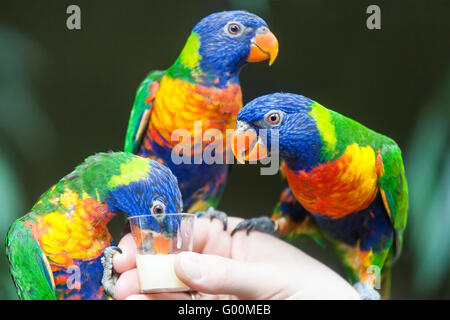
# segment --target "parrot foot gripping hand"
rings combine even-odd
[[[262,216],[264,217],[253,218],[246,220],[243,221],[238,224],[232,232],[231,235],[232,236],[238,231],[243,229],[247,229],[246,234],[247,232],[247,236],[252,229],[257,230],[266,233],[270,234],[275,235],[278,230],[278,223],[274,220],[268,217]]]
[[[102,283],[105,293],[114,299],[115,297],[114,291],[116,282],[118,278],[118,274],[113,270],[113,261],[112,261],[114,254],[118,253],[122,253],[122,251],[119,247],[115,246],[110,246],[105,249],[103,257],[101,258],[101,262],[103,266],[104,271],[103,272]]]
[[[358,282],[353,285],[353,286],[358,292],[363,300],[380,300],[380,295],[377,290],[372,287],[368,284],[364,282]]]
[[[200,211],[195,213],[196,217],[199,218],[207,218],[209,217],[211,221],[214,219],[218,219],[223,223],[224,229],[222,230],[226,231],[227,227],[227,214],[224,212],[216,210],[212,207],[208,207],[210,208],[206,211]]]

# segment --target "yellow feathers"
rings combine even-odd
[[[331,121],[331,115],[328,109],[324,107],[316,102],[311,105],[311,110],[309,114],[316,120],[317,126],[324,142],[325,143],[326,151],[330,152],[334,150],[336,145],[337,139],[336,137],[334,124]]]
[[[80,199],[77,193],[68,188],[64,192],[59,199],[51,199],[59,202],[61,208],[56,211],[43,215],[38,216],[38,229],[40,229],[40,243],[43,250],[49,259],[52,266],[59,267],[63,266],[68,267],[73,264],[73,259],[79,259],[88,260],[96,258],[102,254],[104,247],[110,245],[111,237],[103,220],[109,218],[104,216],[97,216],[97,208],[104,205],[98,203],[87,194],[83,193]],[[108,213],[106,207],[101,211]],[[108,217],[111,218],[112,214]]]
[[[361,188],[370,192],[373,192],[374,186],[378,185],[378,176],[376,171],[375,162],[375,154],[373,150],[370,146],[363,147],[359,147],[355,142],[347,147],[342,157],[346,157],[348,160],[346,164],[351,168],[343,169],[343,171],[352,171],[345,174],[341,175],[341,179],[345,182],[350,182],[356,179],[361,186]],[[340,165],[345,165],[342,161]]]
[[[143,177],[143,173],[148,173],[150,169],[150,165],[147,159],[136,157],[120,165],[120,169],[121,173],[118,175],[112,176],[108,184],[108,187],[113,188],[117,187],[119,185],[127,185],[132,182],[141,180]]]
[[[59,204],[63,206],[68,209],[69,212],[70,210],[70,209],[73,205],[79,201],[78,197],[78,193],[75,192],[68,188],[66,188],[64,193],[62,194],[61,195],[59,199]]]
[[[192,32],[187,41],[180,55],[180,60],[183,65],[190,69],[194,69],[198,67],[199,67],[199,62],[202,58],[200,54],[199,55],[200,41],[200,36],[196,33]]]

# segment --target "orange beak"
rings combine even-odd
[[[260,141],[258,136],[255,130],[248,127],[248,125],[241,126],[240,127],[238,123],[238,128],[234,131],[232,141],[232,151],[236,158],[240,163],[244,163],[246,161],[255,161],[266,158],[268,155],[267,149],[264,144]]]
[[[249,55],[247,59],[248,62],[258,62],[263,61],[269,59],[269,67],[274,62],[277,56],[278,52],[278,41],[274,34],[266,29],[267,31],[266,33],[260,34],[256,36],[252,39],[252,43]]]

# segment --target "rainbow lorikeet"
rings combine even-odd
[[[256,229],[268,232],[275,231],[282,236],[305,234],[328,238],[334,245],[356,289],[367,299],[380,297],[374,286],[384,281],[388,288],[390,264],[401,252],[408,207],[408,192],[401,152],[398,146],[392,139],[375,132],[348,118],[324,107],[314,101],[299,95],[284,93],[275,93],[256,98],[245,106],[239,113],[234,139],[233,150],[237,159],[255,161],[268,155],[273,148],[283,160],[281,167],[289,186],[282,194],[280,202],[276,207],[272,218],[255,218],[242,222],[233,232],[242,229]],[[273,135],[278,135],[278,147],[272,147]],[[261,139],[262,129],[266,129],[267,141]],[[379,271],[381,281],[376,277]],[[248,140],[240,143],[238,139]]]
[[[216,206],[224,189],[229,170],[225,160],[229,144],[222,146],[226,139],[226,130],[234,128],[237,115],[242,106],[242,94],[238,75],[241,69],[246,63],[268,60],[271,65],[278,54],[278,41],[268,28],[266,22],[256,15],[243,11],[226,11],[212,14],[202,19],[193,29],[181,53],[170,68],[164,71],[153,71],[147,76],[138,89],[130,117],[125,142],[125,151],[154,159],[168,166],[177,177],[182,194],[186,212],[203,212]],[[214,158],[221,160],[210,163],[202,160],[202,154],[208,148],[214,148]],[[189,135],[181,141],[171,136],[181,129]],[[189,154],[182,154],[189,157],[187,161],[173,160],[184,152]],[[215,138],[202,139],[209,132],[215,133]],[[183,151],[177,149],[181,145],[189,147]],[[200,155],[200,161],[195,160]]]
[[[20,299],[107,299],[107,288],[103,287],[102,280],[112,270],[104,270],[103,266],[107,253],[111,256],[115,248],[106,224],[118,213],[122,212],[129,216],[150,214],[155,217],[155,221],[149,221],[149,226],[153,226],[171,221],[162,221],[161,214],[168,212],[182,212],[182,201],[176,178],[168,168],[155,161],[127,153],[118,153],[100,153],[89,157],[71,173],[63,178],[40,197],[29,213],[15,221],[8,232],[6,240],[6,251],[10,264],[10,271]]]

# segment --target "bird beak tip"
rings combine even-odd
[[[271,66],[276,59],[278,52],[278,41],[274,34],[269,31],[269,32],[262,34],[256,36],[253,41],[247,61],[250,62],[258,62],[269,59],[269,66]]]

